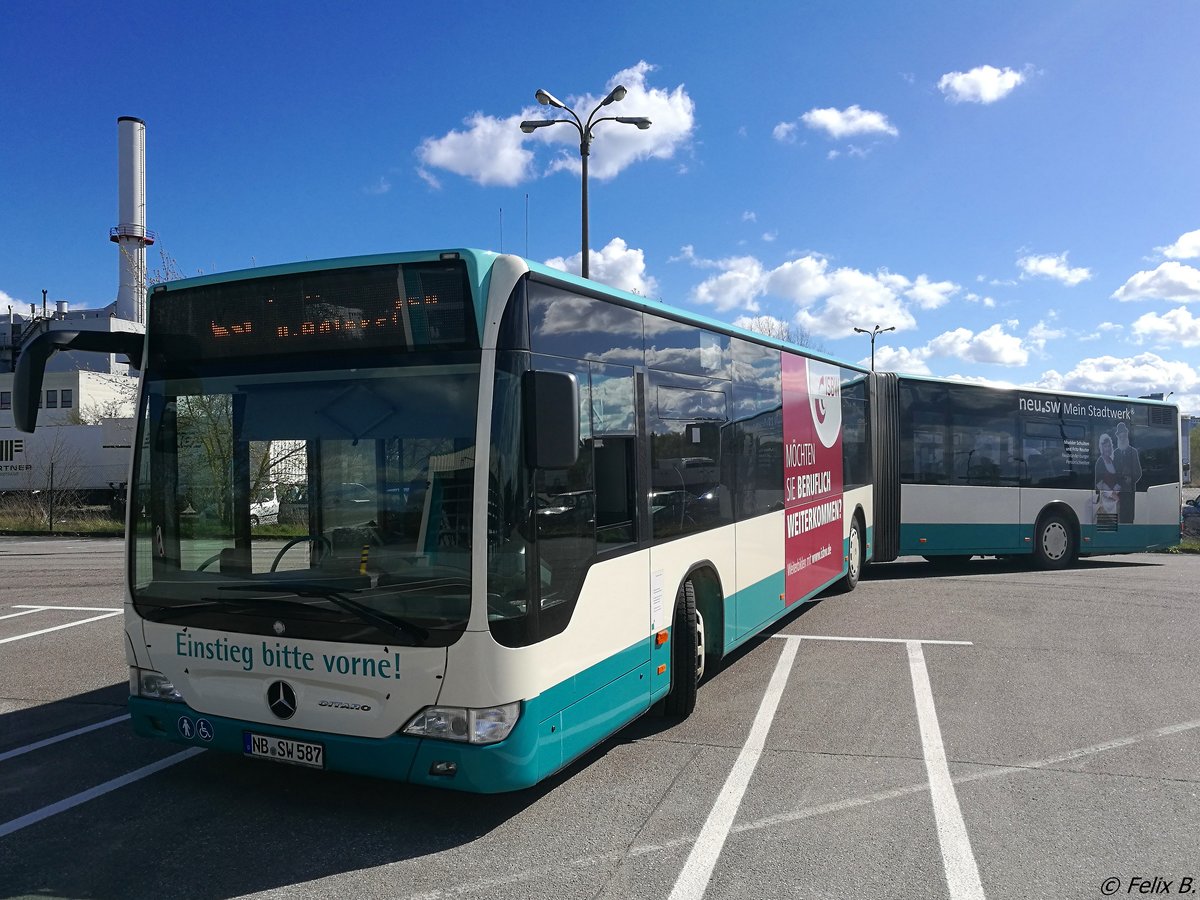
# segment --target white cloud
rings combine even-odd
[[[658,289],[656,279],[646,273],[644,252],[640,249],[630,248],[622,238],[613,238],[603,249],[591,251],[589,257],[589,278],[616,288],[649,297],[657,293]],[[582,269],[582,251],[569,257],[556,257],[545,261],[545,265],[578,275]]]
[[[696,302],[714,305],[718,311],[740,310],[747,312],[757,312],[760,308],[757,300],[766,290],[766,274],[760,262],[753,257],[743,256],[727,258],[716,262],[716,267],[722,269],[721,273],[704,280],[693,289],[692,297]]]
[[[520,115],[500,119],[477,112],[463,120],[468,127],[463,131],[452,131],[440,138],[426,138],[416,151],[424,169],[433,168],[443,169],[471,179],[484,186],[514,186],[530,177],[533,153],[522,146],[525,136],[519,129]]]
[[[1200,374],[1186,363],[1166,360],[1154,353],[1145,353],[1133,357],[1123,358],[1101,356],[1081,360],[1066,375],[1050,370],[1031,386],[1048,389],[1135,396],[1161,391],[1174,391],[1178,394],[1200,389]]]
[[[778,239],[778,231],[770,231],[762,234],[761,239],[765,242],[771,243]]]
[[[904,347],[894,347],[890,345],[881,346],[877,343],[875,353],[875,364],[877,370],[895,371],[903,374],[922,375],[931,375],[932,372],[926,362],[930,354],[926,348],[911,349]],[[868,366],[870,362],[869,355],[859,361],[861,365]]]
[[[1008,68],[1001,69],[988,65],[983,65],[966,72],[955,71],[943,75],[938,82],[938,87],[943,93],[948,101],[955,103],[968,102],[987,104],[993,103],[1005,97],[1025,81],[1025,74]]]
[[[1005,332],[1003,324],[997,323],[982,331],[975,333],[965,328],[959,328],[942,334],[930,341],[928,347],[933,355],[959,358],[967,361],[1008,366],[1023,366],[1028,360],[1028,351],[1024,349],[1019,337]]]
[[[995,308],[996,302],[991,296],[983,296],[970,292],[963,296],[967,302],[978,303],[987,308]]]
[[[747,210],[743,212],[742,217],[742,221],[757,222],[757,216],[755,212]]]
[[[1125,302],[1146,299],[1162,299],[1186,303],[1200,301],[1200,270],[1174,261],[1161,263],[1154,271],[1141,271],[1130,277],[1123,286],[1113,293],[1112,298]]]
[[[1047,341],[1062,338],[1067,333],[1063,330],[1048,325],[1043,319],[1030,329],[1026,337],[1026,343],[1040,351],[1044,350]]]
[[[1174,243],[1165,247],[1155,248],[1157,252],[1170,259],[1187,259],[1200,258],[1200,230],[1195,230],[1184,234]]]
[[[774,127],[772,134],[774,139],[780,142],[787,143],[795,143],[797,139],[796,134],[798,124],[794,122],[781,122]]]
[[[392,182],[385,176],[380,176],[379,179],[363,188],[363,193],[370,195],[383,195],[389,193],[392,188]]]
[[[919,275],[915,281],[904,290],[904,295],[915,302],[919,308],[927,310],[937,309],[948,303],[951,296],[960,290],[960,286],[950,281],[936,282],[931,282],[926,275]]]
[[[862,109],[857,105],[853,105],[843,110],[832,108],[815,108],[803,114],[800,118],[809,128],[825,132],[834,139],[840,139],[857,135],[881,133],[898,136],[899,132],[888,120],[887,116],[880,112]]]
[[[1163,314],[1147,313],[1133,322],[1131,328],[1133,335],[1140,341],[1148,340],[1163,344],[1178,344],[1184,347],[1200,346],[1200,317],[1193,317],[1186,307],[1179,307]]]
[[[812,334],[837,338],[852,335],[855,327],[868,327],[876,323],[902,331],[915,327],[916,321],[898,294],[879,277],[850,268],[840,268],[824,277],[825,292],[819,304],[800,309],[795,320]]]
[[[464,119],[465,128],[434,138],[426,138],[415,151],[421,164],[417,174],[435,187],[439,186],[430,169],[446,170],[487,186],[512,186],[536,177],[532,145],[562,148],[543,173],[581,170],[578,133],[574,127],[545,127],[527,135],[520,131],[519,124],[524,119],[560,118],[552,107],[531,106],[514,115],[501,118],[477,112]],[[651,158],[669,159],[690,139],[694,126],[694,103],[681,84],[672,91],[648,86],[646,77],[655,67],[644,61],[615,74],[601,95],[568,96],[566,103],[587,115],[617,83],[627,87],[627,94],[618,106],[609,107],[616,114],[649,118],[653,125],[646,131],[618,123],[604,123],[596,129],[589,164],[589,175],[601,180],[610,179],[635,162]]]
[[[854,327],[868,327],[876,323],[903,331],[914,327],[916,322],[911,309],[933,309],[942,306],[960,287],[952,282],[937,282],[922,274],[913,279],[887,271],[872,274],[848,267],[832,268],[827,258],[811,252],[770,269],[754,256],[742,256],[713,260],[698,257],[689,244],[672,261],[684,261],[697,268],[719,270],[692,289],[691,299],[698,303],[713,305],[720,312],[735,310],[756,314],[761,308],[760,298],[770,296],[789,301],[796,309],[793,321],[812,336],[838,338],[853,334]]]
[[[588,112],[603,100],[609,90],[619,84],[627,87],[627,95],[619,104],[606,108],[614,115],[650,118],[653,125],[646,131],[617,123],[604,123],[596,129],[589,162],[589,176],[602,180],[610,179],[635,162],[651,158],[669,159],[690,140],[695,124],[694,102],[681,84],[673,90],[649,87],[646,76],[657,68],[643,60],[634,66],[616,73],[606,86],[604,94],[572,97],[564,101],[577,110]],[[531,137],[564,148],[561,153],[550,165],[549,172],[565,170],[579,172],[581,168],[578,132],[572,127],[538,129]],[[525,118],[547,118],[548,106],[532,110]]]
[[[960,328],[945,332],[920,347],[895,347],[888,345],[876,346],[876,369],[889,369],[910,374],[931,374],[928,361],[935,357],[960,359],[964,361],[1014,367],[1024,365],[1028,360],[1028,352],[1023,346],[1020,338],[1006,332],[1004,324],[997,323],[978,333],[966,328]],[[985,383],[993,383],[990,379],[973,377],[968,379]]]
[[[1022,271],[1022,279],[1042,277],[1058,281],[1069,286],[1074,286],[1093,277],[1090,269],[1083,267],[1070,267],[1067,262],[1067,252],[1057,255],[1031,255],[1020,258],[1016,263]]]

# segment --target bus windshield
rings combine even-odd
[[[416,354],[402,367],[265,374],[147,379],[131,497],[132,595],[138,614],[153,621],[247,633],[279,634],[335,641],[433,645],[451,644],[465,627],[469,613],[471,496],[479,360],[460,353],[436,366]]]

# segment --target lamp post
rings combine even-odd
[[[860,333],[869,335],[871,340],[871,371],[875,372],[875,354],[874,350],[876,337],[880,334],[896,330],[894,326],[882,329],[877,323],[871,331],[857,327],[853,329],[855,333]]]
[[[582,277],[589,278],[588,195],[588,162],[594,126],[603,121],[614,121],[624,124],[635,125],[640,131],[650,128],[651,120],[641,117],[603,116],[595,119],[596,113],[612,103],[621,101],[627,95],[627,88],[618,84],[592,111],[584,124],[574,110],[543,89],[537,90],[535,97],[540,104],[554,107],[565,111],[572,118],[528,120],[521,122],[520,127],[526,135],[540,128],[560,123],[572,125],[579,133],[582,170]]]

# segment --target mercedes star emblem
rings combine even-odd
[[[292,687],[284,681],[277,681],[272,683],[268,689],[267,696],[268,705],[274,715],[281,719],[289,719],[296,713],[296,696]]]

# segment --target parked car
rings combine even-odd
[[[1182,508],[1181,518],[1183,534],[1193,536],[1200,536],[1200,496],[1185,502]]]
[[[252,528],[263,524],[277,524],[279,520],[280,505],[279,488],[273,483],[259,488],[250,505],[250,520]]]

